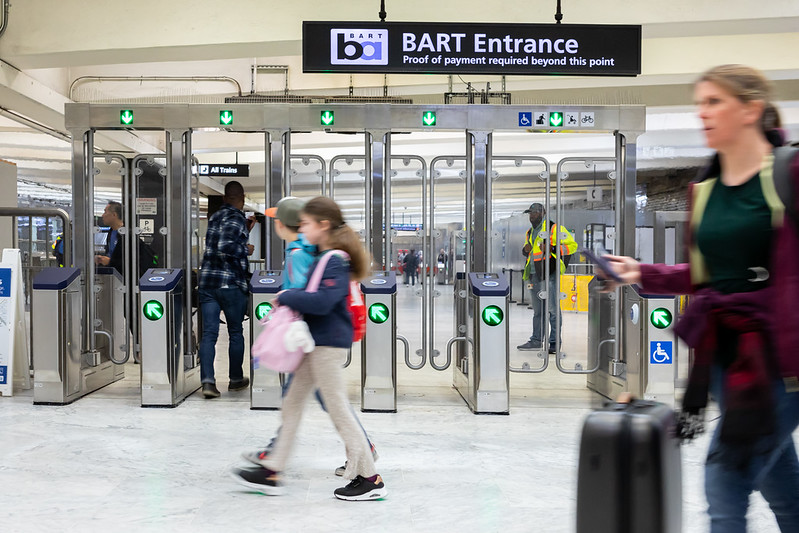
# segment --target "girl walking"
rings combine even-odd
[[[328,258],[317,293],[309,293],[302,289],[291,289],[280,292],[276,301],[303,314],[317,347],[305,356],[296,371],[282,405],[282,428],[272,451],[260,462],[261,467],[255,470],[236,469],[231,473],[236,481],[250,488],[269,495],[278,495],[284,492],[280,476],[290,455],[306,401],[312,392],[318,388],[333,423],[345,444],[347,461],[343,477],[352,480],[349,484],[334,491],[335,497],[345,500],[373,500],[385,497],[387,493],[383,480],[376,472],[372,453],[348,404],[341,366],[352,343],[353,334],[351,317],[347,307],[350,281],[365,278],[369,270],[369,259],[357,235],[344,221],[338,205],[330,198],[318,197],[309,201],[300,212],[300,229],[309,243],[318,247],[320,255],[334,253]],[[341,250],[349,256],[348,260],[332,250]],[[310,273],[310,278],[318,264],[318,259]]]

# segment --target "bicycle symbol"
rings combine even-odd
[[[587,115],[586,115],[582,117],[582,123],[592,124],[594,121],[594,120],[593,116]]]

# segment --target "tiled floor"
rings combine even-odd
[[[438,373],[429,367],[413,372],[400,363],[397,414],[359,413],[381,456],[377,465],[390,493],[380,502],[341,502],[331,492],[344,483],[332,473],[344,460],[343,445],[325,414],[316,405],[308,405],[294,455],[285,474],[288,495],[271,498],[243,490],[225,475],[230,467],[240,463],[239,452],[265,444],[280,424],[279,412],[250,411],[247,391],[228,393],[221,378],[218,383],[223,397],[208,402],[196,393],[175,409],[140,409],[137,366],[128,364],[125,379],[65,407],[33,406],[30,390],[0,400],[0,532],[74,532],[107,531],[144,532],[250,531],[307,532],[369,531],[404,532],[573,532],[574,525],[578,445],[582,420],[601,400],[585,389],[585,377],[560,375],[552,364],[544,374],[512,376],[510,416],[473,416],[451,386],[451,371]],[[708,437],[683,446],[683,532],[707,532],[702,468]],[[752,499],[750,532],[777,531],[776,524],[764,501],[756,494]],[[524,340],[528,317],[522,308],[512,313],[511,343]],[[357,358],[346,371],[351,401],[357,403],[360,374]],[[412,315],[416,301],[409,290],[401,287],[397,307]],[[224,337],[217,358],[217,377],[227,376]],[[405,320],[399,330],[407,336],[418,327]],[[440,313],[441,323],[448,327],[452,318]],[[518,364],[529,354],[512,354]]]

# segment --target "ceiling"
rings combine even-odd
[[[445,76],[306,74],[301,73],[301,20],[361,20],[374,18],[380,2],[356,1],[328,5],[302,0],[273,9],[275,4],[242,0],[233,7],[203,0],[171,2],[169,8],[150,0],[136,2],[108,1],[99,9],[87,10],[77,1],[31,0],[11,5],[0,39],[0,158],[17,164],[19,196],[55,201],[69,198],[71,146],[64,124],[63,105],[68,102],[167,103],[185,102],[218,103],[241,93],[316,95],[382,95],[384,83],[389,94],[422,103],[441,102],[450,82]],[[717,63],[738,62],[757,65],[773,80],[783,119],[793,139],[799,138],[799,54],[776,54],[775,50],[799,50],[799,2],[775,0],[766,4],[742,0],[700,3],[678,0],[670,3],[574,0],[564,4],[565,22],[643,24],[642,74],[636,78],[522,77],[472,76],[452,79],[452,91],[465,91],[467,83],[479,90],[507,90],[515,103],[646,104],[647,132],[637,140],[638,170],[698,165],[707,154],[691,106],[691,83],[702,70]],[[485,4],[456,2],[388,2],[389,20],[429,20],[549,22],[555,2]],[[199,162],[249,163],[251,177],[243,179],[251,210],[264,208],[264,135],[203,131],[193,133],[192,147]],[[493,139],[494,155],[539,155],[554,165],[565,156],[613,156],[612,136],[515,132],[497,132]],[[496,161],[495,211],[516,213],[543,191],[536,167]],[[393,154],[422,156],[428,163],[434,156],[465,154],[464,133],[442,133],[393,135]],[[364,154],[364,136],[317,133],[291,135],[292,153],[320,155],[328,164],[338,154]],[[163,152],[165,144],[162,132],[97,132],[96,150],[129,154]],[[395,161],[395,216],[411,218],[420,214],[421,188],[416,167]],[[336,197],[357,216],[364,181],[357,162],[339,161]],[[442,174],[438,205],[440,213],[463,211],[457,165]],[[606,168],[575,168],[566,193],[584,199],[586,186],[610,186]],[[298,194],[316,194],[320,177],[313,160],[293,162],[292,189]],[[119,197],[118,177],[102,175],[98,180],[97,200],[99,212],[107,199]],[[216,195],[225,181],[203,179],[203,193]],[[281,66],[253,70],[254,65]]]

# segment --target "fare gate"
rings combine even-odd
[[[505,277],[494,273],[480,273],[470,272],[467,279],[468,288],[466,334],[462,341],[466,341],[466,356],[461,358],[461,364],[454,367],[453,384],[470,408],[476,414],[509,414],[509,351],[508,304],[509,286]]]
[[[184,316],[183,272],[179,269],[148,269],[140,280],[142,349],[141,364],[141,407],[174,407],[181,403],[186,397],[200,388],[200,368],[196,354],[184,355],[182,335]]]
[[[395,272],[390,271],[379,271],[363,281],[361,286],[367,311],[366,332],[361,342],[361,410],[365,412],[396,412],[397,379],[396,362],[397,319],[396,314],[396,299],[397,285]]]
[[[283,279],[281,271],[260,270],[253,273],[250,280],[250,340],[251,346],[263,329],[261,322],[274,308],[274,300],[277,294],[281,289]],[[285,378],[279,373],[262,366],[257,366],[251,357],[250,374],[251,378],[250,401],[250,409],[276,410],[281,408],[282,400],[282,384]]]
[[[124,367],[114,363],[108,355],[108,349],[113,348],[110,342],[98,350],[98,360],[90,359],[80,351],[81,276],[80,269],[72,267],[43,269],[33,280],[32,318],[34,323],[49,329],[55,328],[54,334],[34,335],[32,340],[34,364],[34,405],[58,405],[67,404],[89,393],[124,377]]]

